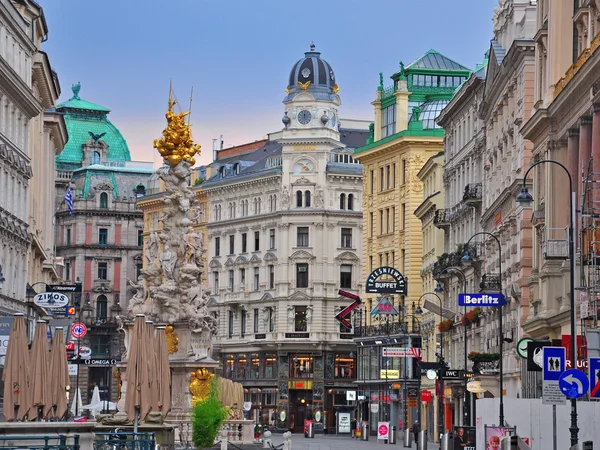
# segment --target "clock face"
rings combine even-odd
[[[307,173],[313,172],[315,167],[313,162],[309,160],[305,159],[301,159],[303,160],[300,160],[295,164],[293,172],[296,174]]]
[[[308,124],[311,120],[312,117],[310,112],[307,110],[301,110],[298,114],[298,120],[300,124],[304,125]]]
[[[427,371],[426,375],[428,379],[432,380],[436,379],[437,375],[436,371],[431,369]]]

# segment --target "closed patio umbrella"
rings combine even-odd
[[[52,400],[49,368],[50,356],[48,342],[46,322],[40,319],[36,324],[35,332],[30,353],[30,378],[32,397],[31,401],[34,408],[29,416],[30,420],[46,418],[52,407]]]
[[[157,341],[158,371],[158,405],[164,418],[170,410],[171,404],[171,375],[169,361],[169,357],[167,347],[165,327],[158,327],[156,337]]]
[[[28,345],[25,327],[24,315],[21,313],[16,313],[13,318],[12,328],[10,333],[3,373],[4,389],[3,414],[8,421],[19,420],[23,420],[28,413],[31,406],[31,393],[29,380],[30,374]]]
[[[147,339],[145,319],[144,314],[139,314],[135,317],[129,350],[128,360],[126,372],[124,378],[128,382],[128,387],[125,400],[125,410],[129,420],[134,420],[134,432],[137,433],[138,426],[140,418],[145,419],[151,408],[150,403],[150,386],[149,382],[150,374],[150,366],[147,355],[143,348],[149,343],[144,339]]]
[[[80,388],[77,388],[75,392],[70,410],[73,416],[76,416],[76,414],[82,414],[83,410],[83,404],[82,399],[81,392]]]
[[[59,420],[63,418],[67,411],[67,407],[66,388],[69,384],[69,378],[67,357],[64,336],[64,331],[62,327],[57,327],[54,336],[52,346],[50,370],[51,376],[51,400],[54,411],[53,412],[54,417],[58,418]]]
[[[152,321],[145,321],[145,326],[144,330],[146,334],[145,342],[147,343],[144,347],[144,353],[149,365],[149,374],[148,381],[150,389],[150,395],[149,399],[150,411],[154,412],[159,411],[159,403],[158,380],[159,373],[158,360],[158,342],[155,329]]]

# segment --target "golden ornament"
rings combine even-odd
[[[192,396],[192,406],[194,406],[200,401],[204,400],[208,395],[210,391],[210,384],[211,378],[215,376],[214,374],[208,372],[208,369],[202,368],[195,371],[191,372],[190,381],[188,388]]]
[[[304,83],[303,83],[300,81],[298,81],[298,84],[303,91],[306,91],[309,86],[310,86],[311,82],[312,81],[308,81]]]
[[[174,332],[174,327],[169,325],[165,328],[165,332],[167,344],[168,353],[170,354],[174,353],[178,351],[178,337],[175,331]]]
[[[336,94],[337,94],[337,91],[338,93],[340,89],[338,85],[339,84],[334,84],[333,89],[333,93]]]

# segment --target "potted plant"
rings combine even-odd
[[[229,413],[229,408],[225,407],[219,399],[219,390],[217,382],[217,377],[212,377],[210,381],[210,389],[205,398],[197,402],[193,409],[192,422],[192,440],[196,448],[208,448],[214,445],[215,439]]]
[[[442,321],[438,324],[438,330],[441,332],[446,332],[450,330],[454,325],[454,321],[453,319],[450,319]]]
[[[499,360],[501,354],[497,353],[475,352],[473,351],[468,354],[468,359],[475,362],[491,362]]]
[[[480,307],[476,307],[468,312],[467,314],[463,315],[461,321],[464,326],[474,323],[475,323],[478,318],[482,313],[482,308]]]

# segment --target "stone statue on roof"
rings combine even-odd
[[[403,62],[401,60],[399,64],[400,66],[400,75],[401,79],[406,79],[405,67]]]
[[[380,72],[379,74],[380,82],[379,84],[382,89],[384,85],[383,72]]]
[[[77,84],[72,85],[73,99],[79,99],[79,92],[81,88],[81,86],[80,82],[75,83]]]

